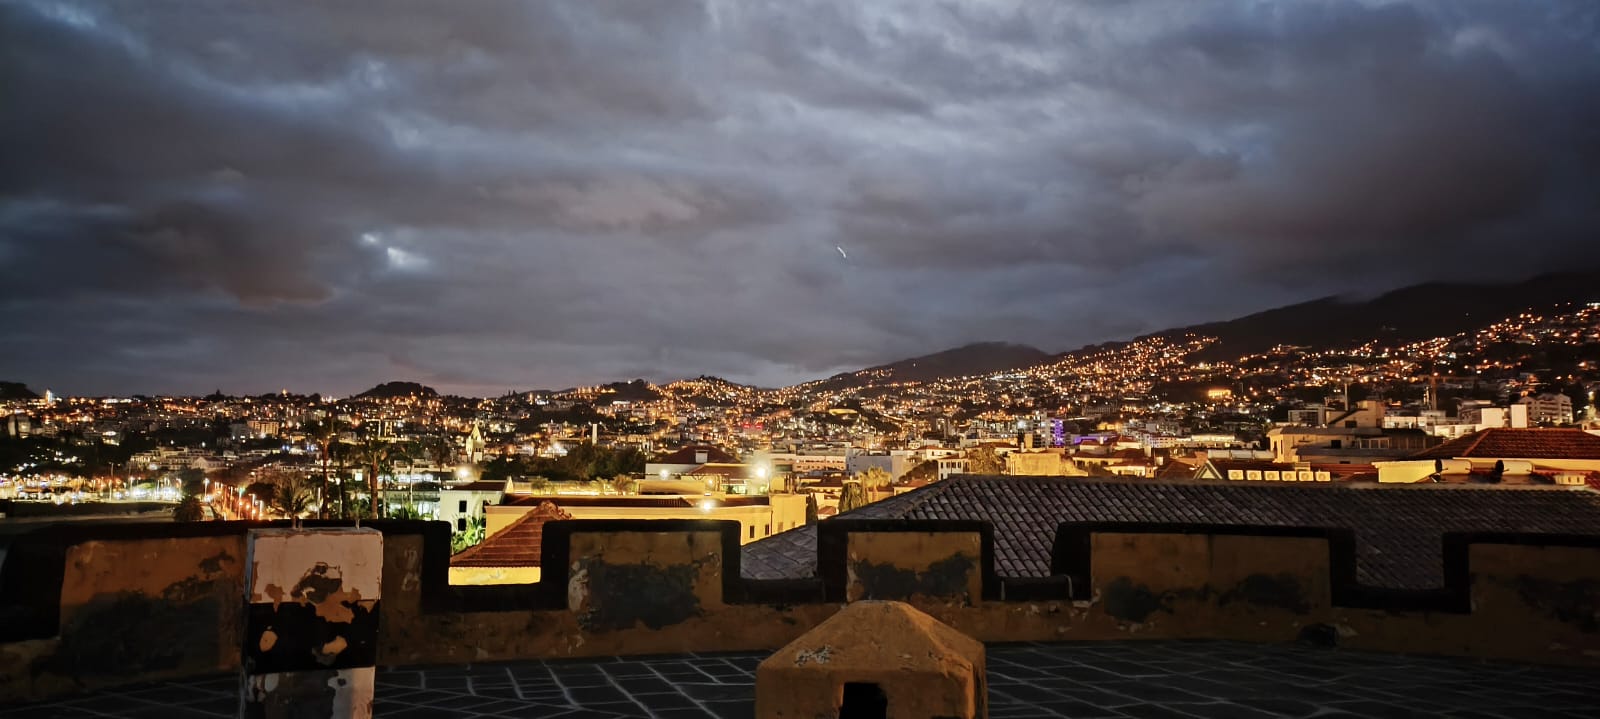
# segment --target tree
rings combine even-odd
[[[424,456],[439,470],[446,470],[446,465],[451,463],[455,455],[455,451],[448,438],[441,435],[429,437],[424,446]]]
[[[886,471],[878,467],[870,467],[856,475],[856,480],[860,482],[865,490],[876,491],[881,490],[889,486],[892,481],[891,475]]]
[[[805,513],[805,524],[809,525],[817,523],[819,510],[816,498],[814,494],[808,493],[806,498]]]
[[[937,460],[925,460],[914,467],[904,475],[902,479],[906,481],[932,481],[938,478],[938,464]]]
[[[204,479],[205,475],[202,470],[194,468],[186,468],[176,473],[183,495],[199,495],[205,491]]]
[[[321,466],[321,474],[320,495],[322,499],[318,515],[326,519],[329,515],[330,495],[330,465],[332,461],[334,452],[332,446],[337,440],[341,431],[340,424],[336,418],[331,416],[313,427],[310,434],[317,440]]]
[[[391,468],[396,465],[405,465],[407,475],[413,475],[416,461],[422,453],[421,448],[411,442],[402,441],[391,444]],[[415,500],[414,479],[408,477],[406,501],[406,507],[414,506]],[[387,508],[392,517],[394,515],[393,508]]]
[[[335,494],[338,500],[338,518],[349,518],[353,516],[351,504],[350,491],[353,479],[348,470],[354,450],[350,445],[341,442],[335,444],[332,449],[332,453],[335,464],[335,477],[337,481]],[[324,499],[325,504],[330,500]]]
[[[610,486],[612,490],[618,494],[632,494],[635,490],[635,480],[632,476],[625,474],[618,474],[610,479]]]
[[[991,447],[979,446],[968,450],[966,456],[968,463],[967,472],[976,475],[996,475],[1005,473],[1005,464],[999,456]]]
[[[204,509],[198,496],[190,495],[184,497],[173,510],[173,520],[179,522],[194,522],[204,520],[205,516]]]
[[[841,492],[838,508],[840,514],[844,513],[868,504],[866,493],[860,482],[856,481],[846,481]]]
[[[269,477],[258,481],[251,482],[245,489],[245,495],[260,499],[265,504],[271,502],[271,497],[276,494],[276,485]]]
[[[369,503],[370,517],[374,519],[378,518],[381,492],[381,473],[391,466],[394,449],[391,443],[374,436],[368,436],[358,445],[357,454],[364,469],[370,470],[367,476],[370,498]]]
[[[312,508],[316,500],[316,487],[308,477],[291,474],[284,474],[276,478],[273,483],[275,490],[268,503],[274,510],[288,518],[298,520]]]

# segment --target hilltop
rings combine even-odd
[[[38,399],[39,395],[35,393],[23,383],[0,381],[0,400],[25,400]]]
[[[380,384],[355,396],[359,398],[382,399],[390,399],[404,397],[437,397],[438,393],[432,388],[416,382],[398,381],[393,381]]]
[[[807,385],[815,389],[842,389],[867,385],[903,382],[927,382],[949,378],[987,374],[1032,366],[1047,361],[1052,355],[1031,346],[1000,342],[978,342],[939,352],[840,374]]]
[[[1582,303],[1600,299],[1600,291],[1592,283],[1593,273],[1572,272],[1545,275],[1515,283],[1434,282],[1404,287],[1365,300],[1331,296],[1227,320],[1164,330],[1135,337],[1129,343],[1158,338],[1177,343],[1188,335],[1215,337],[1216,341],[1194,355],[1196,361],[1228,360],[1268,351],[1278,345],[1302,346],[1318,349],[1343,349],[1370,342],[1401,343],[1457,334],[1530,309],[1540,310],[1567,303]],[[1128,342],[1108,342],[1065,353],[1060,358],[1120,347]]]

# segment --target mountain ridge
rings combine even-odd
[[[979,375],[1033,366],[1048,360],[1052,355],[1042,350],[1025,344],[992,341],[971,343],[950,349],[891,362],[804,383],[803,386],[843,389],[875,382],[924,382],[953,377]]]
[[[1167,329],[1140,335],[1129,340],[1102,343],[1063,353],[1061,357],[1154,338],[1173,340],[1189,334],[1218,337],[1218,341],[1195,355],[1198,360],[1232,359],[1266,351],[1277,345],[1306,345],[1326,349],[1345,348],[1380,338],[1404,342],[1451,335],[1530,309],[1543,309],[1563,303],[1600,300],[1600,289],[1589,289],[1584,283],[1595,275],[1589,272],[1561,272],[1510,282],[1466,282],[1434,281],[1394,289],[1365,300],[1353,300],[1334,295],[1252,313],[1231,319]]]

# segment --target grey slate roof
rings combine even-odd
[[[1441,538],[1444,532],[1485,531],[1600,534],[1600,494],[1586,489],[1548,488],[1506,488],[1481,485],[1371,485],[1278,483],[1210,480],[1178,481],[1118,478],[1014,477],[959,476],[841,515],[855,519],[985,519],[994,525],[996,570],[1000,576],[1047,577],[1056,527],[1066,521],[1120,521],[1163,523],[1206,523],[1347,528],[1356,531],[1359,581],[1372,586],[1410,589],[1442,586]],[[816,527],[808,525],[744,546],[741,573],[748,578],[767,579],[810,577],[816,573]]]

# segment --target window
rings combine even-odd
[[[1343,423],[1346,428],[1357,428],[1357,421],[1353,420],[1348,420]]]
[[[467,509],[468,501],[466,500],[461,500],[458,504],[458,511],[461,513],[465,513],[469,510]]]
[[[1331,441],[1331,448],[1336,449],[1340,449],[1342,446],[1342,440],[1336,439]]]
[[[456,522],[457,524],[457,531],[466,531],[466,527],[467,521],[465,517],[458,517]]]
[[[748,536],[751,540],[755,538],[755,533],[756,529],[754,525],[751,525],[748,530]]]
[[[764,526],[764,536],[771,534],[771,525],[769,524]]]

